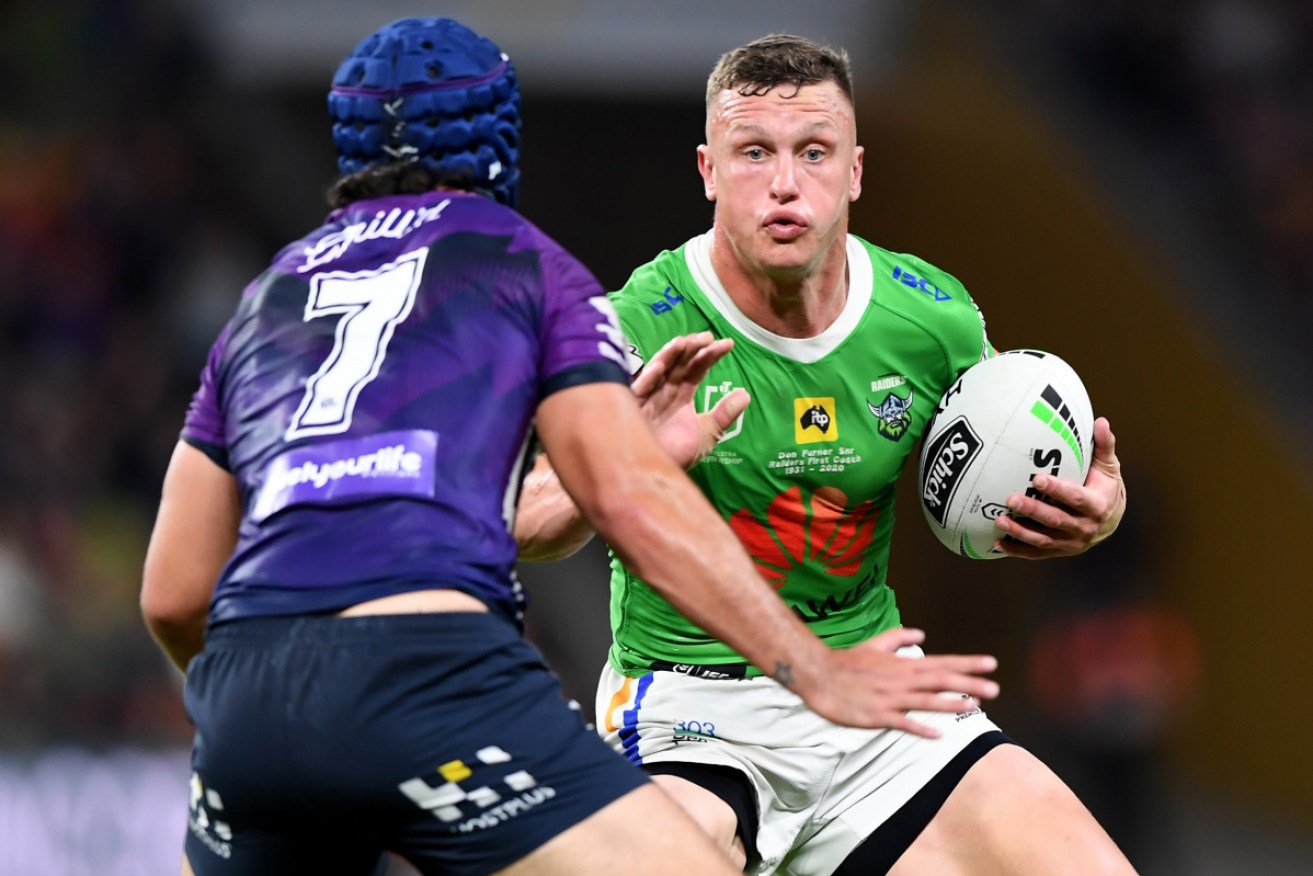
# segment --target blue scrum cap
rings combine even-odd
[[[412,159],[446,175],[468,174],[476,188],[513,207],[516,201],[519,179],[520,96],[513,65],[497,45],[450,18],[406,18],[391,23],[363,40],[338,68],[328,98],[339,169],[345,176],[372,165]]]

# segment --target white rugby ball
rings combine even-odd
[[[993,547],[1000,534],[994,525],[995,517],[1007,513],[1006,500],[1012,493],[1026,493],[1035,474],[1046,473],[1082,484],[1091,463],[1094,413],[1081,377],[1064,361],[1051,353],[1023,349],[1004,352],[966,369],[942,397],[923,439],[918,472],[919,497],[925,517],[936,536],[950,550],[972,559],[993,559],[1007,556]]]

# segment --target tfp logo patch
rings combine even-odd
[[[923,495],[924,506],[940,526],[946,526],[945,517],[947,509],[964,473],[981,450],[983,443],[964,418],[959,418],[947,426],[934,440],[927,450]]]
[[[838,433],[835,403],[833,396],[820,398],[795,398],[794,410],[795,424],[795,441],[800,444],[838,441]]]

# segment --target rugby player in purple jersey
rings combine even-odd
[[[774,596],[725,524],[656,442],[629,384],[623,335],[599,284],[581,264],[514,211],[519,175],[519,94],[513,65],[495,44],[449,18],[398,20],[365,39],[337,70],[328,100],[341,172],[325,224],[283,249],[247,289],[211,351],[167,472],[140,597],[147,624],[165,652],[187,674],[185,701],[195,728],[184,874],[374,873],[396,852],[425,874],[732,873],[725,858],[668,797],[592,733],[563,699],[556,679],[522,636],[523,597],[514,576],[513,518],[524,469],[540,439],[566,488],[599,533],[667,599],[836,721],[876,726],[903,708],[967,709],[934,694],[947,688],[992,697],[992,658],[961,656],[918,661],[918,672],[889,672],[892,651],[920,638],[909,630],[849,651],[830,651]],[[644,392],[693,386],[730,345],[704,336],[678,341],[659,355]]]

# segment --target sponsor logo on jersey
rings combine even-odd
[[[295,504],[324,504],[339,500],[379,496],[432,497],[435,493],[435,463],[438,434],[428,430],[404,430],[377,434],[358,439],[338,440],[296,447],[276,457],[269,465],[251,512],[251,519],[258,523],[278,511]]]
[[[794,570],[809,566],[831,576],[850,577],[859,574],[873,539],[880,514],[871,501],[849,507],[846,494],[834,487],[823,487],[806,496],[797,485],[771,499],[762,517],[745,507],[731,515],[729,523],[765,579],[777,590],[785,586]]]
[[[911,272],[907,271],[900,266],[896,266],[891,274],[893,278],[909,288],[915,289],[928,296],[937,302],[951,301],[951,296],[943,291],[937,286]]]
[[[648,305],[654,314],[660,315],[671,311],[677,306],[684,302],[684,296],[676,292],[671,286],[667,286],[663,293],[663,299],[652,302]]]
[[[925,480],[922,498],[926,508],[940,526],[945,526],[946,511],[965,471],[981,450],[983,443],[964,418],[959,418],[947,426],[932,442],[927,452]]]
[[[898,441],[907,433],[910,422],[910,411],[914,398],[914,390],[909,390],[907,397],[903,398],[892,392],[888,393],[879,405],[873,404],[868,398],[866,402],[868,409],[877,421],[877,430],[880,435],[892,441]]]
[[[833,397],[816,398],[808,397],[794,399],[795,433],[795,441],[800,444],[838,441],[839,434],[835,411],[835,401]]]
[[[452,832],[466,833],[491,827],[509,820],[554,797],[556,793],[553,788],[539,784],[533,776],[524,770],[508,771],[513,757],[496,745],[479,749],[472,758],[472,764],[460,759],[447,762],[437,768],[438,775],[445,781],[435,786],[422,777],[412,778],[398,784],[399,790],[415,804],[446,824]],[[478,770],[478,782],[467,782],[475,776]]]
[[[723,381],[717,384],[708,384],[703,387],[704,394],[703,399],[702,412],[710,411],[720,399],[716,396],[724,397],[738,387],[730,381]],[[743,426],[745,414],[741,414],[730,426],[720,438],[720,444],[728,441],[741,433]]]
[[[700,743],[704,744],[710,741],[717,741],[714,722],[703,720],[689,719],[691,720],[676,720],[673,724],[672,743]]]

